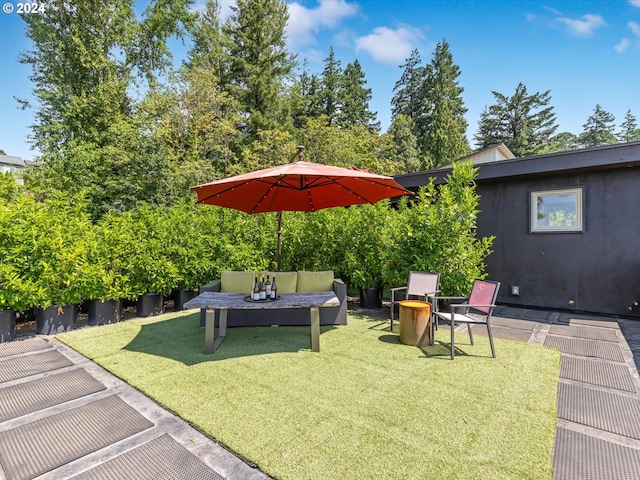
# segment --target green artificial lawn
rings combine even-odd
[[[224,342],[214,355],[204,355],[204,330],[199,327],[199,313],[183,312],[65,333],[56,337],[241,455],[256,463],[265,473],[279,479],[509,479],[550,479],[552,474],[552,451],[556,422],[556,400],[560,352],[516,342],[496,340],[497,359],[492,359],[487,337],[476,336],[476,346],[470,346],[467,332],[456,335],[459,351],[454,361],[449,359],[448,330],[442,329],[436,333],[436,346],[419,348],[400,344],[396,333],[389,333],[389,321],[350,315],[346,326],[321,327],[320,353],[310,352],[310,327],[230,328]]]

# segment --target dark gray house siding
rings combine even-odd
[[[481,197],[477,224],[479,236],[496,235],[492,253],[486,260],[489,278],[503,282],[497,302],[514,305],[560,309],[628,316],[640,316],[640,307],[633,302],[640,302],[640,141],[622,144],[497,162],[490,164],[479,165],[478,186],[477,190]],[[582,186],[583,228],[580,233],[530,233],[530,192]],[[440,183],[449,171],[436,170],[395,177],[399,183],[414,190],[434,176]],[[510,286],[520,286],[520,296],[511,295]]]

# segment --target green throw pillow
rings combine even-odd
[[[285,293],[295,293],[297,284],[297,272],[261,272],[261,275],[265,275],[265,282],[266,280],[266,275],[269,275],[272,282],[275,275],[276,281],[278,294]]]
[[[242,293],[248,295],[251,291],[256,273],[252,271],[221,271],[220,277],[221,279],[221,292],[226,293]]]
[[[298,271],[297,292],[308,292],[333,291],[334,271],[320,271],[316,272],[310,271]]]

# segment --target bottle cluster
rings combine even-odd
[[[253,283],[251,294],[251,300],[256,301],[275,300],[277,297],[277,291],[276,276],[274,276],[272,282],[267,274],[265,282],[264,275],[260,275],[260,277],[256,276]]]

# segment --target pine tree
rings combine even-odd
[[[620,130],[617,135],[618,140],[621,142],[628,142],[633,141],[640,140],[640,127],[639,129],[636,117],[632,115],[631,110],[627,110],[624,121],[620,124]]]
[[[410,118],[414,123],[418,121],[423,103],[423,86],[425,74],[425,68],[420,66],[421,60],[418,50],[413,50],[407,59],[405,64],[400,67],[404,69],[400,79],[397,81],[393,89],[394,95],[391,101],[392,111],[392,120],[398,115],[404,115]]]
[[[415,127],[412,120],[408,116],[401,114],[397,114],[394,118],[386,134],[388,138],[389,145],[385,153],[389,161],[398,166],[395,174],[415,172],[420,169],[419,151],[417,141],[414,132]]]
[[[376,132],[379,130],[379,124],[376,120],[376,113],[369,111],[369,103],[372,97],[370,88],[365,88],[366,82],[365,75],[357,59],[353,62],[348,64],[343,72],[341,86],[339,90],[339,103],[342,107],[337,120],[338,125],[345,127],[348,126],[362,126],[367,127]]]
[[[330,45],[328,57],[324,59],[324,67],[321,78],[323,87],[321,97],[323,112],[328,118],[329,124],[331,125],[336,123],[341,110],[340,99],[340,90],[342,82],[342,76],[343,74],[340,61],[335,58],[334,47]]]
[[[315,73],[311,74],[308,70],[308,64],[305,58],[303,62],[302,71],[292,86],[290,95],[291,109],[291,113],[293,120],[293,124],[295,128],[302,128],[306,118],[317,118],[323,114],[322,101],[322,87],[319,75]]]
[[[466,137],[466,132],[468,125],[464,115],[467,111],[462,98],[463,87],[458,87],[459,67],[453,63],[453,58],[447,42],[443,41],[437,44],[432,61],[427,67],[426,79],[424,85],[425,111],[421,117],[424,118],[424,137],[420,140],[422,152],[425,158],[425,163],[422,167],[426,169],[447,164],[470,153],[470,149]]]
[[[547,145],[557,129],[556,118],[553,107],[549,105],[551,98],[549,90],[528,95],[526,87],[523,83],[519,83],[513,95],[508,97],[496,91],[492,92],[497,103],[483,110],[479,123],[478,132],[474,137],[477,147],[481,149],[503,142],[517,157],[539,154],[545,151]]]
[[[286,50],[286,39],[285,28],[289,16],[286,3],[280,0],[237,0],[236,5],[231,7],[233,13],[223,27],[223,31],[229,39],[229,52],[231,60],[229,78],[235,96],[244,109],[249,123],[251,134],[255,135],[259,129],[271,129],[283,125],[289,117],[287,110],[288,106],[283,97],[284,83],[295,67],[295,57]]]
[[[599,104],[597,104],[592,114],[583,126],[583,131],[578,138],[582,147],[590,147],[608,144],[616,144],[617,140],[613,132],[615,128],[615,117],[610,113],[601,108]]]
[[[221,85],[226,84],[225,79],[226,75],[229,70],[229,63],[228,55],[229,43],[226,37],[223,33],[220,18],[220,8],[218,0],[207,0],[203,10],[198,13],[193,25],[190,29],[193,45],[188,54],[188,59],[186,63],[188,67],[209,70],[220,80]]]

